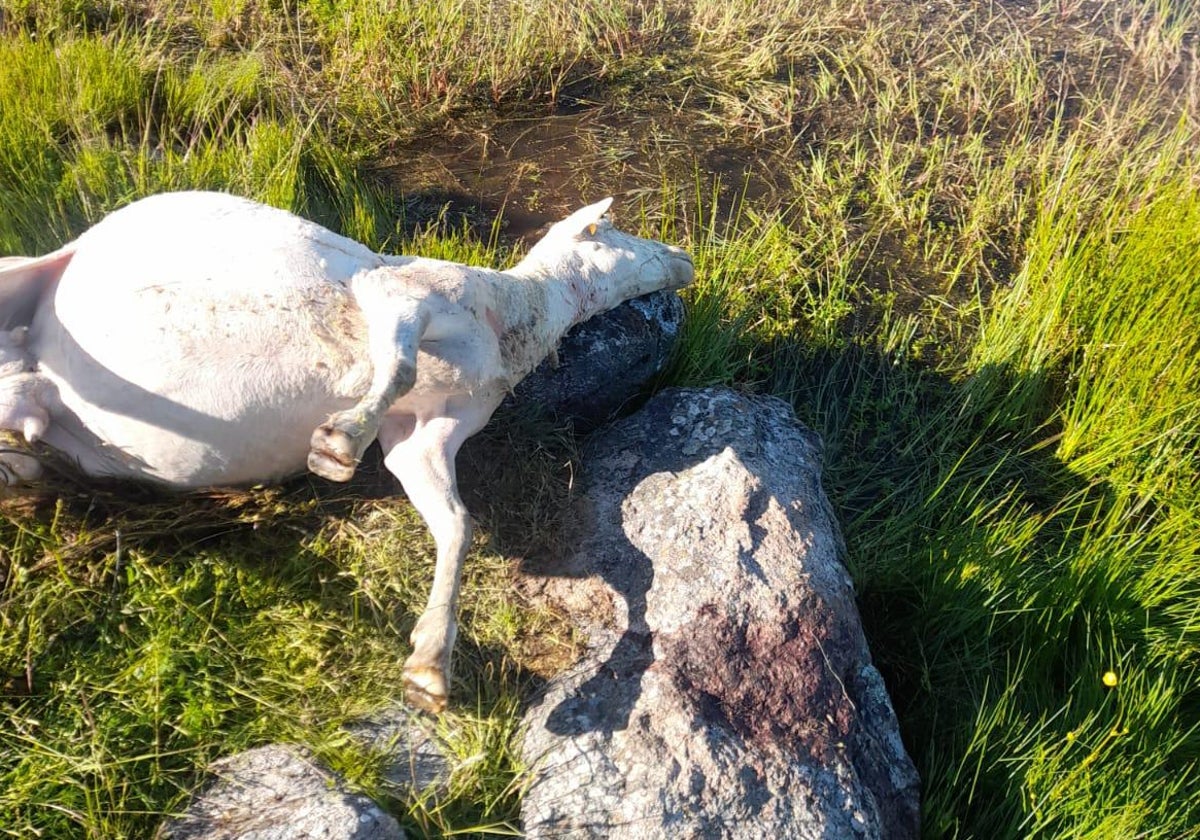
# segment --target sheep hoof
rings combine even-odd
[[[349,481],[355,473],[358,462],[356,441],[353,436],[331,424],[326,424],[317,428],[312,435],[307,463],[308,469],[312,472],[331,481],[342,482]]]
[[[445,676],[441,669],[426,666],[406,667],[403,672],[405,699],[409,705],[432,714],[439,714],[446,710],[448,699]]]

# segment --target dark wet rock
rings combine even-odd
[[[524,828],[530,837],[910,838],[918,835],[918,776],[903,746],[881,675],[872,665],[842,557],[841,535],[822,487],[820,438],[799,426],[783,401],[714,390],[663,392],[635,415],[594,436],[585,449],[573,552],[529,583],[569,613],[589,640],[585,658],[551,682],[540,702],[528,711],[524,759],[537,769],[522,805]]]
[[[213,762],[208,771],[213,777],[182,814],[163,825],[158,837],[176,840],[294,840],[298,838],[320,838],[330,840],[402,840],[406,836],[396,820],[367,797],[347,792],[337,775],[319,766],[303,749],[286,745],[268,745]]]
[[[555,416],[571,419],[584,426],[595,425],[608,419],[639,393],[649,380],[663,370],[667,363],[684,317],[683,304],[677,293],[663,291],[628,301],[575,327],[560,342],[557,368],[547,359],[517,386],[509,402],[537,407]]]
[[[366,748],[385,757],[383,779],[402,798],[414,793],[443,792],[448,788],[452,765],[433,732],[433,719],[406,706],[398,705],[378,712],[366,719],[347,725],[345,730]]]

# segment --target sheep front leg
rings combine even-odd
[[[312,433],[307,464],[310,471],[330,480],[344,482],[352,478],[363,453],[376,436],[383,416],[396,400],[411,390],[416,380],[419,343],[429,320],[426,308],[421,301],[389,287],[387,274],[372,272],[355,281],[353,295],[366,320],[368,335],[368,351],[373,367],[372,379],[368,392],[351,408],[334,414]]]
[[[428,602],[411,635],[413,651],[404,665],[405,698],[411,705],[437,714],[446,708],[451,670],[451,655],[457,631],[456,617],[462,569],[470,543],[472,528],[470,517],[459,495],[456,482],[455,457],[464,440],[484,425],[491,412],[466,411],[457,416],[451,414],[420,422],[411,416],[387,415],[378,434],[385,451],[385,465],[401,482],[408,496],[430,530],[437,546],[436,568]]]

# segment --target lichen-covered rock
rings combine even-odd
[[[213,762],[208,771],[214,778],[189,805],[184,813],[162,825],[158,837],[173,840],[297,840],[301,838],[320,838],[324,840],[402,840],[406,836],[396,820],[367,797],[347,792],[336,775],[318,765],[302,749],[284,745],[268,745]]]
[[[571,614],[589,639],[586,657],[552,682],[528,715],[524,757],[536,770],[521,809],[529,837],[909,838],[918,835],[918,778],[902,744],[881,676],[872,665],[844,566],[840,533],[820,484],[820,440],[797,424],[786,403],[719,390],[662,392],[635,415],[595,436],[585,449],[574,547],[564,565],[544,569],[543,592]]]
[[[530,405],[562,418],[569,418],[584,426],[595,425],[608,419],[639,392],[669,361],[674,342],[684,318],[683,304],[677,293],[662,291],[628,301],[573,328],[559,344],[557,368],[547,359],[518,385],[509,401],[522,405]]]

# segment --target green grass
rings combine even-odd
[[[0,25],[0,250],[45,252],[132,198],[166,188],[220,187],[298,211],[375,246],[493,265],[513,257],[499,226],[475,234],[395,186],[386,173],[435,130],[490,133],[511,114],[533,119],[555,101],[574,108],[600,104],[622,120],[556,184],[527,171],[538,194],[621,181],[640,201],[645,231],[688,245],[698,261],[687,325],[666,384],[724,384],[784,396],[827,443],[826,485],[841,517],[868,637],[922,778],[923,820],[928,837],[1195,837],[1200,820],[1200,311],[1199,8],[1192,2],[917,4],[759,2],[411,3],[146,0],[142,3],[10,2]],[[339,494],[302,480],[284,489],[174,501],[57,482],[55,495],[6,503],[0,539],[0,835],[137,837],[182,803],[210,759],[270,740],[301,742],[391,808],[415,835],[513,832],[524,782],[515,727],[522,698],[573,653],[570,629],[524,604],[512,587],[511,559],[554,550],[577,464],[568,431],[511,415],[470,445],[460,470],[481,529],[466,583],[454,709],[438,727],[457,768],[446,794],[418,799],[386,787],[378,762],[340,729],[395,696],[408,633],[431,576],[431,545],[413,512],[372,477]],[[706,173],[714,158],[739,164]]]

